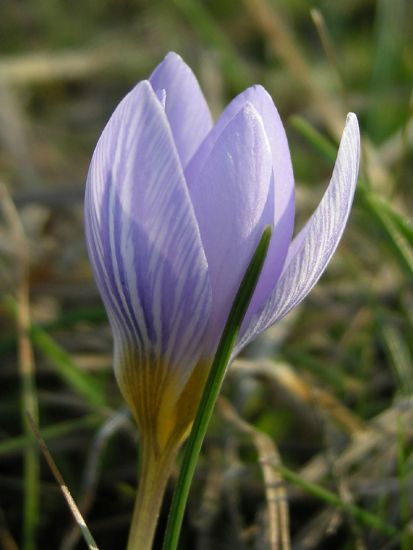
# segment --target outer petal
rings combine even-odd
[[[356,116],[351,113],[348,115],[330,185],[318,207],[308,222],[291,244],[283,271],[273,292],[262,313],[251,321],[248,327],[242,335],[234,354],[238,352],[257,335],[283,317],[307,295],[321,276],[333,254],[341,238],[350,212],[358,175],[360,151],[360,140],[358,124]]]
[[[212,119],[209,109],[197,80],[192,71],[176,53],[170,52],[154,71],[150,77],[150,81],[155,91],[163,89],[166,91],[166,113],[171,127],[175,142],[183,167],[184,168],[212,127]]]
[[[207,259],[213,298],[210,326],[206,339],[206,346],[209,351],[214,348],[220,336],[236,292],[265,225],[273,222],[274,208],[271,152],[261,118],[253,107],[247,103],[225,128],[217,140],[199,173],[193,172],[193,180],[188,183]]]
[[[270,96],[262,86],[257,85],[249,88],[237,96],[227,107],[208,136],[187,167],[186,176],[190,187],[196,175],[205,162],[224,129],[234,117],[248,102],[252,104],[262,119],[271,150],[275,189],[274,196],[274,218],[272,222],[274,226],[273,236],[261,276],[244,320],[243,326],[246,327],[253,315],[258,313],[270,296],[283,267],[290,243],[294,225],[294,179],[289,149],[285,131],[277,110]]]
[[[95,276],[112,325],[115,339],[115,361],[128,351],[133,354],[135,363],[128,366],[129,371],[125,374],[124,365],[116,364],[115,369],[119,384],[126,398],[130,398],[128,385],[136,383],[136,371],[144,368],[154,368],[161,363],[164,369],[179,374],[178,379],[184,385],[200,355],[200,346],[209,317],[211,294],[206,261],[197,224],[170,129],[163,109],[149,83],[144,81],[138,84],[121,102],[104,130],[94,153],[88,176],[85,207],[86,230],[89,253]]]

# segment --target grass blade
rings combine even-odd
[[[206,384],[195,420],[185,449],[180,473],[174,494],[169,517],[163,546],[163,550],[176,550],[178,543],[183,517],[193,475],[201,448],[225,374],[226,369],[244,317],[254,291],[265,260],[272,232],[269,226],[264,231],[259,243],[242,281],[229,314]]]
[[[56,423],[41,429],[41,435],[45,440],[49,440],[58,438],[84,428],[93,428],[99,425],[102,421],[102,416],[97,414],[90,414],[73,420]],[[33,439],[32,435],[23,435],[7,439],[4,441],[0,441],[0,456],[15,453],[23,450],[32,445]]]
[[[76,363],[71,357],[47,332],[37,325],[31,325],[29,329],[29,336],[35,347],[43,353],[50,361],[59,377],[76,393],[87,400],[92,407],[98,407],[104,405],[105,401],[103,393],[100,386],[94,377],[90,376],[87,372],[82,371]],[[3,304],[10,313],[15,316],[17,315],[17,308],[15,300],[10,296],[3,299]]]
[[[292,126],[303,135],[306,139],[321,155],[328,163],[333,163],[337,155],[337,147],[327,138],[317,130],[303,118],[299,116],[292,116],[290,119]]]
[[[95,378],[91,376],[86,372],[82,371],[76,363],[66,351],[50,337],[47,333],[37,326],[32,326],[30,333],[35,347],[41,351],[53,364],[57,373],[67,385],[71,387],[76,393],[85,398],[92,407],[100,406],[104,405],[105,401],[103,393]]]
[[[34,438],[26,422],[26,411],[36,420],[38,416],[38,404],[33,351],[30,339],[30,285],[29,281],[30,263],[30,252],[23,225],[17,210],[6,186],[0,182],[0,205],[16,249],[16,260],[18,271],[15,306],[15,318],[17,337],[18,366],[20,381],[20,412],[23,431],[30,440]],[[36,546],[36,534],[39,521],[40,488],[39,461],[37,450],[31,445],[25,449],[23,460],[24,494],[23,509],[23,525],[22,546],[24,550],[34,550]]]
[[[83,518],[71,494],[46,445],[42,438],[35,422],[29,413],[28,416],[29,424],[39,445],[41,450],[50,469],[58,484],[80,530],[87,545],[90,550],[98,550],[98,547]]]
[[[329,505],[342,510],[346,512],[366,526],[377,530],[391,537],[395,537],[399,535],[399,530],[385,522],[376,515],[369,512],[353,504],[349,504],[345,502],[338,496],[334,493],[314,483],[307,481],[291,470],[280,464],[277,467],[281,473],[284,479],[292,483],[306,492],[319,499]]]
[[[361,186],[362,196],[363,202],[368,212],[380,227],[387,237],[391,250],[403,269],[413,278],[413,231],[410,225],[398,214],[381,199],[377,197],[374,193]]]
[[[360,180],[358,186],[358,193],[366,211],[380,227],[387,237],[392,252],[403,268],[413,278],[413,226],[402,215],[397,212],[383,199],[370,189],[366,182]],[[313,127],[300,117],[292,117],[292,124],[321,155],[324,159],[330,163],[334,162],[336,155],[336,150],[330,141]]]

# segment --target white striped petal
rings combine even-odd
[[[300,302],[305,298],[321,276],[332,256],[341,238],[349,215],[356,186],[359,165],[360,149],[360,140],[358,124],[356,116],[350,112],[342,137],[331,181],[327,190],[318,207],[306,225],[293,241],[288,252],[283,271],[271,296],[261,313],[253,318],[248,326],[241,336],[234,355],[260,333],[283,317]]]
[[[136,367],[159,362],[175,373],[183,386],[200,356],[201,344],[209,317],[211,296],[207,265],[198,227],[169,124],[162,106],[148,81],[138,84],[121,102],[104,130],[94,153],[87,181],[85,216],[88,249],[95,276],[112,325],[115,341],[115,355],[122,355],[122,347],[134,348]],[[121,387],[122,373],[116,372]]]

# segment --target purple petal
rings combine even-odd
[[[227,107],[206,139],[189,164],[186,170],[186,175],[189,186],[201,169],[224,129],[247,103],[251,103],[261,117],[269,143],[272,155],[275,191],[274,196],[274,217],[272,221],[274,228],[273,234],[264,267],[246,315],[243,326],[247,326],[253,315],[260,311],[270,296],[283,267],[290,243],[294,225],[294,179],[289,149],[285,131],[277,110],[270,96],[262,86],[257,85],[249,88],[236,97]]]
[[[234,354],[238,352],[257,335],[283,317],[300,302],[305,298],[321,276],[332,256],[342,236],[350,211],[357,181],[360,152],[360,141],[359,130],[356,116],[350,112],[347,119],[331,181],[327,190],[317,209],[305,226],[293,241],[290,247],[283,271],[273,292],[262,313],[251,321],[247,329],[243,332]]]
[[[95,276],[112,325],[115,341],[115,355],[121,355],[124,347],[135,350],[136,363],[133,368],[140,369],[143,365],[161,361],[170,370],[176,370],[183,385],[201,354],[201,343],[209,318],[211,295],[206,259],[203,250],[199,230],[169,125],[163,108],[148,81],[138,84],[119,105],[104,130],[94,153],[88,177],[85,206],[85,217],[88,249]],[[118,366],[116,373],[122,390],[122,374]]]
[[[149,79],[154,90],[166,90],[166,112],[183,168],[185,167],[201,143],[212,127],[212,119],[209,109],[197,80],[192,71],[176,53],[170,52],[153,72]]]
[[[220,336],[238,287],[266,224],[272,223],[274,212],[272,165],[271,152],[261,118],[252,105],[247,103],[229,123],[221,133],[199,173],[193,172],[193,181],[187,181],[201,233],[202,240],[207,259],[212,291],[212,311],[209,332],[206,338],[207,350],[214,348]]]

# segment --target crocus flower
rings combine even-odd
[[[350,211],[357,179],[359,159],[359,132],[355,114],[348,115],[331,181],[319,205],[303,229],[293,239],[294,211],[294,179],[286,133],[270,95],[260,86],[253,86],[236,97],[226,108],[215,124],[194,74],[178,55],[170,52],[147,80],[142,81],[121,101],[103,131],[94,153],[87,181],[85,211],[87,244],[95,278],[108,314],[114,338],[114,366],[118,384],[135,417],[141,432],[159,452],[176,447],[185,436],[192,422],[210,365],[238,287],[265,226],[272,224],[273,235],[264,267],[241,329],[235,354],[268,327],[282,318],[308,294],[325,269],[340,240]]]

